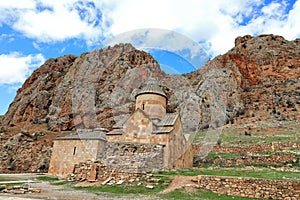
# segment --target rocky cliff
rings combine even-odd
[[[38,127],[52,134],[77,128],[111,127],[121,121],[133,111],[134,105],[132,93],[151,77],[157,79],[163,87],[168,97],[168,104],[167,108],[169,112],[179,111],[186,131],[194,131],[200,128],[216,127],[228,124],[249,124],[266,123],[277,124],[281,121],[300,121],[300,40],[288,41],[281,36],[269,35],[262,35],[254,37],[248,35],[236,39],[234,48],[206,63],[204,67],[194,72],[182,76],[165,74],[159,67],[158,63],[147,53],[137,50],[129,44],[121,44],[111,47],[86,53],[79,56],[68,55],[53,59],[49,59],[28,78],[18,92],[8,111],[2,119],[0,153],[7,152],[16,156],[17,149],[12,148],[11,141],[19,141],[21,147],[32,149],[30,145],[39,145],[43,143],[31,138],[36,131],[26,134],[17,135],[19,132],[10,132],[10,129],[18,127]],[[9,156],[2,156],[0,162],[4,171],[14,164],[14,166],[22,166],[21,158],[13,158]],[[39,154],[37,149],[44,148],[49,149],[51,145],[51,139],[46,139],[43,147],[35,148],[34,153]],[[27,171],[45,167],[43,163],[29,165]],[[50,152],[44,151],[43,155],[47,157]]]

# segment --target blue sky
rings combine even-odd
[[[266,33],[281,35],[287,39],[292,40],[300,37],[300,1],[290,0],[277,1],[265,0],[216,0],[212,1],[186,0],[121,0],[50,0],[0,0],[0,114],[4,114],[15,95],[16,91],[30,74],[46,60],[52,57],[57,57],[67,54],[79,55],[84,52],[103,47],[109,39],[117,37],[121,42],[125,32],[142,29],[168,30],[179,34],[179,38],[187,37],[191,42],[186,43],[174,36],[173,40],[164,38],[163,46],[158,45],[163,41],[149,36],[146,46],[162,65],[168,68],[175,68],[174,72],[186,72],[193,68],[197,68],[205,61],[217,55],[225,53],[233,47],[235,38],[244,34],[256,35]],[[126,38],[131,37],[131,42],[137,37],[129,34]],[[196,48],[202,48],[198,52]],[[166,36],[171,37],[171,33]]]

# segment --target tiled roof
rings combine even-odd
[[[176,113],[169,113],[165,115],[162,119],[157,125],[158,126],[173,126],[175,124],[176,120],[179,115]]]
[[[122,135],[123,133],[123,131],[115,130],[117,131],[111,131],[105,134],[108,135]]]
[[[73,135],[63,136],[65,137],[56,138],[56,140],[101,140],[106,141],[105,134],[106,134],[105,132],[95,131],[96,132],[89,131],[85,132],[83,131],[81,132],[77,132],[77,133]]]
[[[153,131],[153,134],[160,134],[169,133],[174,129],[172,128],[168,129],[161,130],[163,129],[161,129]]]

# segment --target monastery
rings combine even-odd
[[[55,139],[52,152],[49,169],[49,174],[60,177],[65,177],[73,172],[74,166],[80,162],[90,160],[94,161],[98,160],[104,163],[108,166],[116,168],[120,171],[137,173],[142,172],[150,172],[154,170],[180,168],[189,168],[193,166],[193,155],[191,149],[191,142],[188,134],[184,134],[179,113],[166,113],[167,100],[167,96],[160,86],[155,81],[150,81],[135,93],[135,109],[131,116],[114,126],[111,131],[101,128],[90,130],[91,129],[78,130],[76,134]]]

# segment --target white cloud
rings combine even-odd
[[[294,39],[300,36],[300,26],[297,20],[300,18],[300,4],[299,0],[295,3],[293,8],[286,14],[288,5],[292,1],[272,1],[268,3],[264,0],[232,0],[228,1],[222,0],[205,1],[193,0],[153,0],[149,1],[133,0],[103,0],[99,1],[95,0],[63,0],[54,0],[50,1],[46,0],[27,0],[21,1],[13,0],[8,3],[4,0],[0,2],[0,23],[6,23],[29,38],[37,39],[40,42],[51,42],[62,41],[73,38],[77,38],[86,40],[88,45],[93,45],[97,44],[109,36],[119,34],[125,32],[143,28],[153,28],[173,30],[185,35],[195,41],[205,41],[210,43],[211,47],[211,53],[214,55],[224,53],[233,47],[235,37],[247,34],[254,35],[264,33],[271,33],[281,35],[289,39]]]
[[[0,55],[0,84],[8,84],[23,83],[27,77],[31,74],[31,72],[45,62],[45,58],[41,54],[29,55],[23,55],[17,52],[12,52],[12,53]]]
[[[239,36],[247,34],[254,35],[264,33],[280,34],[289,39],[293,39],[299,35],[300,31],[299,26],[296,20],[300,18],[299,1],[295,3],[294,9],[287,13],[285,12],[288,5],[288,1],[273,1],[267,4],[262,0],[249,0],[243,1],[237,0],[225,1],[221,0],[207,1],[185,0],[186,1],[174,0],[167,0],[163,1],[157,0],[149,1],[127,0],[122,1],[112,0],[106,0],[104,4],[108,7],[104,12],[112,22],[110,29],[113,35],[139,28],[159,28],[173,30],[177,31],[189,37],[195,41],[205,41],[211,43],[211,53],[214,55],[224,53],[234,46],[234,39]]]
[[[105,35],[104,31],[108,24],[102,23],[100,10],[96,7],[94,3],[88,1],[68,0],[61,1],[55,0],[50,1],[42,0],[26,0],[27,6],[22,3],[19,5],[15,2],[12,4],[4,3],[0,3],[0,12],[5,14],[0,17],[0,24],[4,23],[8,24],[16,30],[22,33],[26,36],[30,38],[36,39],[40,42],[54,42],[74,38],[79,38],[87,40],[87,42],[97,42],[102,35]]]

